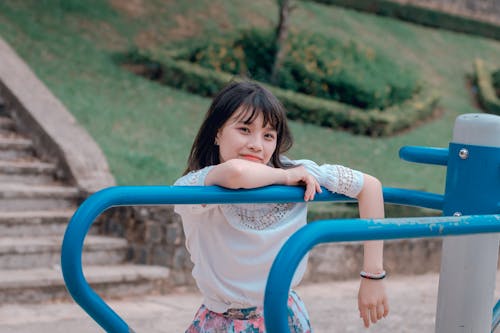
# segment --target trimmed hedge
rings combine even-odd
[[[356,134],[375,136],[387,136],[412,126],[416,123],[425,119],[432,115],[440,97],[435,92],[423,91],[404,103],[387,108],[382,111],[377,109],[369,110],[361,109],[345,104],[302,94],[261,83],[273,93],[285,106],[289,118],[336,129],[344,129]],[[177,60],[158,54],[150,54],[142,56],[133,55],[129,58],[147,65],[153,63],[161,65],[162,77],[158,80],[163,84],[184,90],[204,96],[212,96],[226,85],[230,80],[238,80],[238,77],[222,72],[207,69],[187,61]]]
[[[315,33],[301,32],[291,32],[287,40],[289,52],[285,56],[283,65],[278,74],[278,80],[274,85],[284,89],[340,102],[364,109],[384,109],[409,99],[422,88],[416,70],[399,66],[387,55],[353,41],[342,43],[332,38]],[[179,60],[188,60],[206,68],[238,75],[248,76],[258,81],[269,83],[275,54],[275,32],[271,30],[251,29],[243,32],[234,39],[220,37],[195,47],[189,57],[177,58]]]
[[[493,86],[497,92],[497,96],[500,97],[500,69],[494,71],[491,76],[492,76],[492,82]]]
[[[498,40],[500,40],[500,26],[496,24],[439,11],[410,4],[397,3],[389,0],[308,0],[315,2],[344,7],[399,19],[427,26],[445,29],[458,32],[477,35]]]
[[[492,74],[487,69],[484,63],[481,59],[476,59],[474,63],[474,71],[475,81],[477,85],[478,91],[478,97],[480,102],[487,112],[500,115],[500,99],[496,94],[495,89],[493,85]]]
[[[434,112],[439,100],[439,96],[436,92],[423,91],[406,102],[388,108],[382,111],[377,109],[367,110],[356,108],[352,106],[324,99],[314,97],[277,88],[271,86],[267,86],[282,102],[286,107],[289,119],[295,119],[314,124],[335,129],[344,129],[356,134],[375,136],[386,136],[394,134],[400,131],[413,126],[418,122],[430,117]]]

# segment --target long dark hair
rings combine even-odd
[[[215,143],[215,139],[219,130],[233,115],[242,106],[245,115],[249,115],[244,122],[250,123],[261,113],[264,119],[264,126],[270,124],[277,132],[277,141],[276,148],[270,160],[271,165],[278,168],[285,167],[280,160],[280,155],[290,149],[293,143],[293,139],[287,124],[286,113],[284,107],[272,93],[262,86],[254,82],[248,81],[232,81],[227,85],[215,96],[202,124],[194,140],[188,160],[188,164],[184,174],[194,170],[198,170],[210,165],[220,164],[219,148]]]

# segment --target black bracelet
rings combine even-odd
[[[364,278],[372,280],[381,280],[385,278],[386,276],[386,272],[384,269],[382,272],[376,273],[370,273],[365,271],[361,271],[360,274],[361,277]]]

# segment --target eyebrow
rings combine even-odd
[[[239,124],[250,125],[255,123],[254,121],[248,122],[242,119],[239,120],[234,123]],[[266,126],[261,128],[272,130],[275,131],[277,131],[276,128],[271,125],[269,121]]]

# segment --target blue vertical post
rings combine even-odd
[[[443,241],[443,250],[439,286],[435,333],[490,333],[491,327],[493,300],[498,259],[499,241],[498,234],[447,237]],[[445,216],[481,214],[498,214],[500,210],[500,116],[485,114],[464,114],[457,118],[454,126],[453,139],[450,144],[443,212]]]

